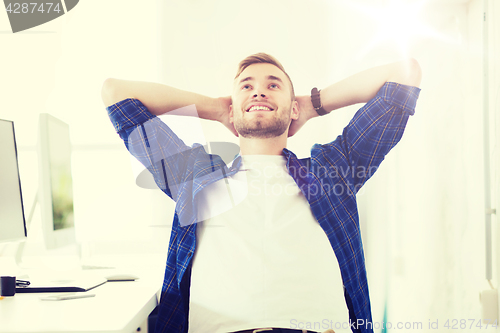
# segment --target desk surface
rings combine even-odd
[[[161,276],[156,272],[144,272],[136,275],[140,276],[139,280],[126,282],[109,282],[87,292],[97,295],[95,297],[60,301],[43,301],[39,298],[50,294],[44,293],[20,294],[0,300],[0,332],[18,333],[39,332],[69,332],[76,333],[91,332],[95,333],[100,332],[124,332],[129,333],[133,332],[141,325],[158,303],[158,297],[161,287]]]

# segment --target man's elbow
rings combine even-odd
[[[422,74],[421,68],[417,60],[411,57],[410,59],[399,62],[397,67],[397,71],[394,77],[391,81],[402,84],[412,86],[419,87],[421,82]]]
[[[109,78],[104,81],[101,91],[101,97],[106,107],[108,107],[124,99],[120,97],[118,92],[119,90],[117,86],[118,86],[118,84],[119,80],[113,78]]]
[[[406,66],[408,69],[408,79],[409,83],[408,85],[419,87],[421,82],[422,76],[422,71],[420,65],[416,59],[412,58],[406,61]]]

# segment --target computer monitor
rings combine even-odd
[[[21,186],[17,157],[17,151],[14,128],[14,122],[0,119],[0,242],[12,242],[25,240],[27,235],[23,205]]]
[[[71,170],[71,146],[69,130],[69,126],[62,121],[48,114],[40,114],[39,121],[39,136],[38,145],[39,167],[39,177],[38,200],[41,208],[42,220],[42,227],[46,249],[54,249],[76,244],[73,203],[73,190]]]

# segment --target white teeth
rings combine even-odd
[[[271,109],[265,106],[255,106],[251,107],[248,111],[252,111],[261,110],[271,111]]]

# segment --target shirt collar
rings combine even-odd
[[[237,171],[241,168],[242,162],[242,160],[241,153],[238,153],[230,164],[229,167],[230,171]],[[281,155],[285,157],[287,160],[287,164],[289,164],[291,158],[296,158],[295,154],[286,148],[283,148],[282,153]]]

